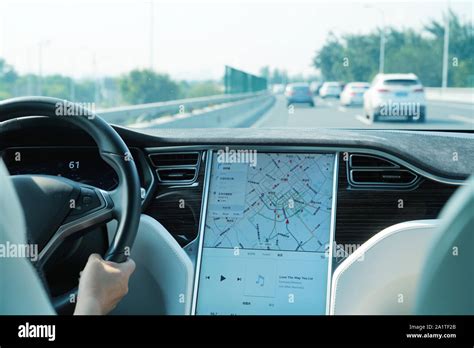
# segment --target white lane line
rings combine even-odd
[[[474,117],[466,117],[468,116],[456,115],[452,114],[448,116],[448,118],[459,121],[469,123],[474,123]]]
[[[326,102],[328,106],[333,106],[333,102],[327,101],[329,102]]]
[[[359,114],[357,114],[356,116],[355,114],[355,119],[356,119],[361,122],[367,125],[372,125],[372,122],[368,119]]]
[[[340,106],[339,105],[338,110],[342,112],[346,112],[347,110],[347,108],[343,106]]]
[[[284,102],[277,99],[273,105],[266,111],[264,115],[263,115],[253,124],[248,128],[257,128],[262,127],[263,124],[267,122],[270,118],[275,116],[274,114],[277,107],[277,105],[281,105],[288,113],[288,107],[287,109],[284,103]]]

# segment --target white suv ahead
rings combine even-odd
[[[372,82],[370,88],[364,93],[364,109],[366,117],[373,122],[380,120],[411,120],[421,122],[425,122],[426,116],[426,101],[423,87],[416,74],[377,74]]]

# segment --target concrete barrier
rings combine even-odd
[[[149,122],[143,122],[130,125],[133,128],[221,128],[250,127],[274,105],[276,99],[273,95],[265,94],[256,97],[225,104],[221,104],[214,107],[197,110],[194,112],[163,117]]]
[[[472,104],[474,104],[474,88],[445,88],[447,89],[439,88],[425,88],[425,93],[427,100],[439,101],[458,102]]]
[[[154,103],[118,107],[99,110],[96,112],[109,123],[124,125],[128,125],[140,122],[149,121],[167,115],[172,115],[180,113],[188,113],[198,109],[203,109],[211,106],[235,102],[267,95],[269,92],[263,91],[264,92],[236,94],[220,95],[206,97],[185,99]]]

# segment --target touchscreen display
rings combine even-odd
[[[212,157],[212,163],[204,228],[201,232],[198,274],[196,278],[195,300],[193,309],[195,314],[213,315],[280,314],[326,314],[329,280],[331,264],[330,253],[332,242],[334,175],[336,154],[258,153],[253,161],[237,161],[234,155],[233,161],[215,152]]]

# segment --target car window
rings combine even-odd
[[[309,87],[305,86],[296,86],[292,88],[294,89],[292,90],[299,92],[305,92],[309,90]]]
[[[390,86],[394,85],[403,86],[409,86],[418,85],[419,83],[419,81],[411,79],[392,79],[390,80],[386,80],[384,81],[384,85],[388,85]]]

